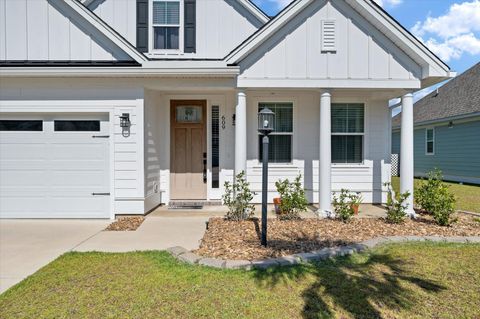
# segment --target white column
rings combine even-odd
[[[318,213],[323,217],[331,217],[331,94],[328,92],[322,92],[320,100],[320,124],[319,147],[319,209]]]
[[[247,117],[246,94],[241,91],[237,93],[237,103],[235,113],[235,175],[243,171],[247,172],[246,171],[247,149]]]
[[[414,134],[413,111],[413,94],[409,93],[402,97],[401,128],[401,141],[400,164],[400,192],[403,193],[407,191],[411,193],[406,202],[408,206],[407,213],[410,217],[415,217],[415,213],[413,208],[414,178]]]

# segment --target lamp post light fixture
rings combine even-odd
[[[269,145],[269,140],[268,135],[274,130],[274,126],[275,114],[271,110],[267,108],[263,108],[258,114],[258,132],[263,135],[262,143],[263,143],[262,170],[262,211],[261,234],[261,243],[263,246],[267,246],[267,209],[268,187],[268,159],[269,153],[268,149]]]

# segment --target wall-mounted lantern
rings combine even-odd
[[[236,114],[233,114],[232,117],[232,126],[235,126],[236,122]]]
[[[448,128],[453,128],[454,124],[453,121],[450,121],[448,125]]]
[[[122,113],[122,115],[120,117],[120,127],[125,128],[126,128],[130,127],[131,123],[130,121],[130,117],[129,113]]]

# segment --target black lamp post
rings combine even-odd
[[[267,246],[267,208],[268,186],[268,159],[269,151],[268,153],[269,140],[268,136],[274,129],[274,124],[275,114],[271,110],[267,108],[263,108],[258,114],[258,132],[264,136],[262,141],[263,145],[262,168],[262,214],[261,237],[261,243],[263,246]]]

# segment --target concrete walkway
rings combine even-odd
[[[0,220],[0,293],[37,271],[40,268],[52,261],[62,254],[72,249],[79,244],[103,230],[110,222],[109,220]]]

